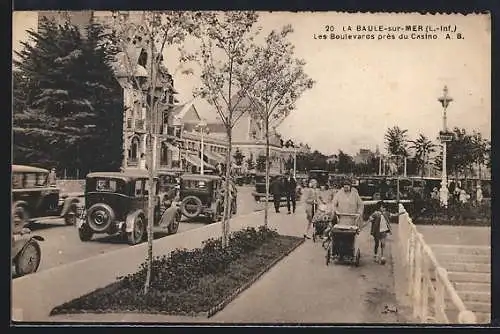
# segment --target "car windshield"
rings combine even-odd
[[[177,183],[176,180],[175,176],[167,175],[163,175],[159,176],[159,185],[160,191],[164,191],[167,190]]]
[[[29,188],[42,187],[46,186],[47,182],[47,178],[48,174],[46,173],[25,173],[24,176],[24,187]],[[22,177],[21,175],[21,179],[22,181]]]

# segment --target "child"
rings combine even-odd
[[[377,203],[377,210],[370,216],[368,221],[371,222],[371,235],[373,236],[375,244],[374,247],[374,260],[383,264],[385,263],[384,252],[385,242],[387,235],[392,234],[390,224],[390,218],[398,216],[403,213],[392,214],[388,211],[386,205],[382,200]],[[378,251],[380,245],[380,258],[378,255]]]

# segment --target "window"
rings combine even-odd
[[[96,191],[107,192],[116,192],[117,190],[117,182],[116,180],[108,179],[98,179],[96,182]]]
[[[143,181],[141,180],[136,180],[135,185],[135,196],[138,197],[142,197],[143,195]]]
[[[46,173],[37,173],[37,177],[36,184],[37,187],[42,187],[47,185],[48,174]]]
[[[12,188],[15,189],[19,189],[23,187],[23,174],[21,173],[13,173],[12,178]]]
[[[35,173],[26,173],[25,176],[25,187],[28,188],[32,188],[36,187],[37,181],[37,174]]]
[[[130,156],[128,157],[132,160],[136,160],[140,157],[138,156],[139,148],[139,139],[136,137],[134,137],[131,142]]]
[[[144,182],[145,182],[144,190],[143,192],[144,196],[148,196],[149,194],[150,185],[149,180],[145,180]]]

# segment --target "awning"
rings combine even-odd
[[[204,154],[208,159],[213,160],[216,162],[218,162],[223,163],[225,160],[225,158],[213,152],[209,151],[205,151]]]
[[[201,167],[201,159],[195,155],[191,154],[187,154],[185,157],[186,161],[193,165],[198,166],[196,167]],[[203,164],[204,168],[214,169],[216,168],[212,165],[205,162]]]

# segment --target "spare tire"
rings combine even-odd
[[[186,196],[182,201],[180,207],[182,214],[188,218],[194,218],[198,216],[201,212],[202,208],[202,203],[200,199],[198,197],[194,196]]]
[[[92,205],[87,212],[87,220],[88,224],[92,231],[98,233],[102,232],[106,232],[111,225],[115,220],[115,214],[113,210],[109,205],[102,203]]]

